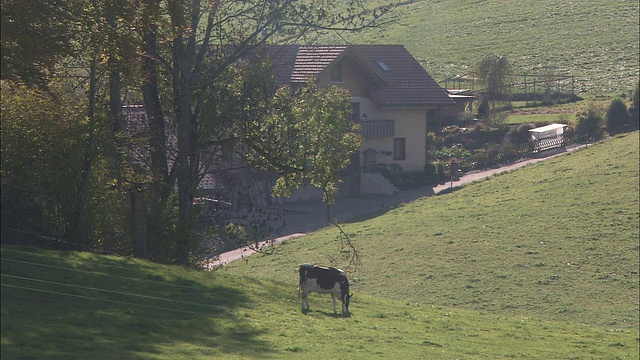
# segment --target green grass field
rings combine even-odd
[[[330,296],[310,295],[311,313],[302,314],[296,291],[298,265],[307,262],[342,266],[336,230],[331,228],[282,244],[273,255],[256,255],[215,272],[196,271],[130,259],[11,246],[2,246],[1,358],[6,359],[114,359],[302,358],[417,358],[638,359],[638,220],[638,131],[565,155],[465,187],[450,194],[425,198],[373,218],[342,224],[362,255],[362,267],[351,274],[353,298],[350,317],[332,316]]]
[[[511,124],[534,123],[552,123],[556,122],[565,123],[575,123],[576,114],[572,113],[552,113],[550,114],[531,114],[513,115],[509,115],[505,120],[505,124]]]
[[[417,0],[403,2],[392,15],[397,23],[355,35],[328,35],[319,41],[327,43],[361,43],[402,44],[414,55],[434,78],[439,81],[456,76],[465,76],[476,62],[490,53],[506,56],[514,66],[517,73],[540,74],[549,73],[574,76],[576,93],[627,93],[638,81],[640,51],[638,37],[640,30],[638,1],[620,1],[594,0],[590,1],[548,0],[523,2],[514,0],[490,0],[479,2],[472,2],[464,0],[447,0],[437,1]]]

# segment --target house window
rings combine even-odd
[[[390,70],[390,68],[383,62],[385,61],[380,60],[376,60],[376,62],[381,69],[385,72],[389,72]]]
[[[405,160],[406,158],[406,139],[404,138],[394,138],[393,141],[393,160]]]
[[[332,82],[341,82],[343,81],[342,76],[342,68],[341,63],[338,63],[334,65],[332,69]]]

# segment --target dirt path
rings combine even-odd
[[[514,170],[530,164],[546,160],[562,154],[574,151],[585,145],[581,145],[547,151],[537,156],[491,169],[466,173],[457,180],[433,187],[409,191],[402,191],[390,196],[378,195],[364,195],[357,198],[338,198],[335,204],[330,205],[329,212],[332,219],[337,223],[342,223],[362,217],[379,215],[395,207],[421,198],[451,191],[458,187],[478,181],[502,173]],[[284,214],[284,223],[280,225],[281,230],[270,239],[259,243],[259,248],[274,245],[286,240],[303,236],[307,233],[319,230],[330,225],[327,219],[327,204],[317,201],[306,201],[275,206],[272,211],[278,211]],[[257,251],[250,248],[246,247],[223,253],[217,259],[210,262],[207,268],[212,269],[249,256]]]

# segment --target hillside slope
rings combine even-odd
[[[393,359],[436,358],[441,359],[492,358],[565,359],[569,354],[574,358],[632,358],[637,355],[637,333],[623,329],[608,330],[561,322],[543,321],[528,317],[500,315],[442,307],[427,307],[375,297],[359,293],[350,317],[332,316],[329,297],[313,295],[310,300],[312,311],[306,314],[301,313],[294,285],[232,274],[194,271],[174,266],[164,266],[133,259],[109,257],[71,252],[56,252],[12,246],[2,246],[1,358],[7,359],[280,359],[310,358]]]
[[[362,255],[362,267],[351,274],[353,298],[350,318],[331,314],[331,297],[311,294],[311,313],[302,314],[296,291],[298,265],[304,262],[343,265],[337,230],[328,229],[282,244],[273,255],[256,255],[212,273],[173,266],[164,266],[136,259],[2,245],[1,253],[2,285],[1,297],[0,352],[1,359],[190,359],[353,358],[357,359],[422,358],[455,359],[500,358],[552,359],[583,358],[638,359],[639,137],[638,131],[471,185],[450,194],[421,199],[380,216],[342,225]]]
[[[488,0],[478,1],[456,0],[417,0],[403,2],[392,15],[397,23],[355,35],[343,34],[339,37],[329,34],[317,41],[331,43],[386,43],[403,44],[438,81],[457,76],[465,76],[479,59],[490,53],[506,56],[512,63],[518,73],[539,74],[552,73],[560,75],[575,76],[576,92],[605,93],[626,93],[636,85],[639,72],[640,9],[637,1],[578,0],[545,0],[524,2],[513,0]]]
[[[498,314],[515,314],[593,326],[638,329],[639,206],[638,131],[575,152],[539,163],[465,187],[451,194],[425,198],[393,210],[377,218],[342,225],[362,255],[362,268],[352,274],[355,292],[427,305],[467,308]],[[329,229],[284,243],[278,255],[253,257],[246,263],[231,264],[227,271],[295,283],[295,265],[305,263],[347,265],[341,258],[337,229]]]

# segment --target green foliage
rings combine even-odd
[[[55,98],[50,94],[3,82],[1,103],[2,139],[2,229],[27,230],[58,238],[63,236],[74,213],[77,203],[76,192],[79,185],[82,161],[85,124],[81,120],[81,115],[73,112],[74,106],[64,98]]]
[[[525,144],[530,141],[531,137],[529,130],[536,128],[536,125],[532,123],[521,124],[516,126],[512,126],[508,133],[511,143],[518,144]]]
[[[49,1],[42,2],[34,1],[17,1],[3,0],[1,13],[2,30],[1,53],[2,57],[1,66],[1,76],[3,80],[20,81],[24,83],[45,86],[47,78],[55,71],[56,62],[64,57],[72,54],[72,45],[68,36],[73,20],[75,1]]]
[[[11,234],[22,233],[24,242],[43,243],[41,239],[49,237],[69,242],[68,233],[71,225],[78,215],[78,207],[83,206],[86,214],[81,221],[85,230],[81,243],[59,243],[73,246],[74,251],[81,248],[105,251],[126,253],[130,252],[128,197],[114,175],[113,164],[104,154],[113,150],[103,136],[97,136],[95,149],[88,146],[89,126],[83,113],[85,109],[73,95],[51,89],[47,92],[36,90],[3,81],[1,104],[2,102],[2,230]],[[88,180],[89,186],[86,199],[80,199],[78,192],[83,181],[81,176],[89,152],[93,159]],[[55,244],[44,241],[48,245]]]
[[[576,124],[575,128],[577,135],[591,139],[598,139],[602,137],[604,133],[604,123],[603,110],[592,104],[584,111],[576,114]]]
[[[431,185],[435,182],[435,167],[433,167],[433,171],[430,175],[423,171],[404,172],[392,173],[384,176],[397,188],[402,191],[415,189],[420,188]]]
[[[472,166],[473,168],[482,169],[492,166],[524,158],[524,157],[532,153],[533,147],[533,143],[521,144],[514,144],[506,143],[508,144],[490,145],[484,148],[475,151],[471,160]]]
[[[442,143],[444,147],[449,147],[462,145],[466,149],[470,151],[482,148],[488,145],[499,144],[503,141],[505,135],[508,131],[508,127],[503,126],[494,128],[490,128],[481,122],[477,122],[472,131],[468,129],[463,130],[458,128],[451,131],[446,131],[442,133],[443,138]]]
[[[434,156],[436,160],[461,160],[469,158],[472,155],[470,151],[466,150],[463,146],[459,145],[454,145],[448,148],[444,148],[435,152]]]
[[[630,116],[625,103],[621,99],[617,98],[612,101],[607,109],[606,114],[606,126],[610,131],[614,131],[618,128],[625,125],[629,124],[629,120]]]
[[[630,120],[634,121],[637,126],[640,121],[639,113],[640,109],[640,80],[638,80],[632,95],[632,104],[629,110],[631,118]]]
[[[351,155],[360,149],[362,142],[361,137],[357,132],[357,125],[351,121],[351,107],[347,90],[333,86],[326,88],[318,88],[311,82],[298,91],[292,92],[287,87],[279,89],[274,98],[272,111],[262,120],[251,124],[248,144],[254,151],[247,156],[248,162],[265,170],[275,170],[280,176],[274,188],[276,194],[288,196],[294,190],[308,181],[315,186],[324,190],[324,201],[332,203],[337,190],[335,186],[339,181],[339,172],[348,165]]]

